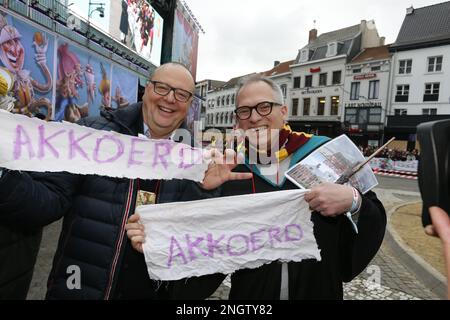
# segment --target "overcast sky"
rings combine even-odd
[[[386,44],[395,42],[397,36],[406,13],[406,8],[412,5],[417,8],[443,2],[430,0],[344,0],[340,1],[332,0],[317,0],[311,1],[289,0],[185,0],[206,33],[200,34],[197,75],[197,81],[208,79],[222,80],[226,81],[234,77],[257,71],[266,71],[272,67],[275,60],[286,61],[295,59],[298,49],[307,44],[309,30],[313,28],[315,19],[319,35],[327,32],[357,24],[362,20],[374,20],[380,36],[386,37]]]

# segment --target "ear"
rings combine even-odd
[[[280,111],[282,114],[284,120],[287,120],[288,114],[288,107],[285,105],[284,105],[280,107]]]

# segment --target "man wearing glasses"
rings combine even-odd
[[[171,285],[166,283],[158,284],[149,278],[143,254],[132,249],[126,235],[125,226],[130,215],[134,212],[137,202],[145,204],[195,200],[213,196],[213,192],[207,193],[200,189],[196,183],[185,180],[169,180],[165,181],[111,178],[94,175],[79,175],[64,173],[32,173],[2,170],[0,180],[0,223],[4,222],[25,228],[34,228],[44,226],[64,217],[62,231],[48,283],[47,299],[163,299],[171,297]],[[146,87],[142,102],[112,111],[102,112],[100,117],[82,119],[80,124],[94,128],[132,135],[144,134],[153,139],[168,139],[182,125],[192,101],[195,85],[192,75],[183,65],[175,63],[168,63],[157,68]],[[225,179],[235,179],[246,178],[246,175],[231,172],[225,167],[219,178],[211,173],[202,186],[208,189],[214,189]],[[215,288],[203,288],[204,298],[213,293]]]
[[[351,187],[327,183],[314,188],[304,196],[313,212],[314,231],[323,261],[308,260],[300,262],[283,263],[276,261],[255,269],[242,269],[232,274],[230,299],[343,299],[342,281],[349,281],[365,269],[378,250],[382,242],[386,224],[385,209],[373,192],[362,195]],[[244,173],[253,173],[253,180],[229,181],[222,186],[222,195],[227,196],[294,189],[297,187],[284,178],[284,173],[292,166],[329,139],[325,137],[316,136],[293,132],[286,123],[288,108],[284,103],[281,90],[274,82],[267,78],[256,76],[246,81],[238,91],[236,113],[238,128],[245,131],[245,144],[246,164],[238,166],[234,171]],[[353,230],[351,222],[343,215],[347,212],[351,212],[358,229],[358,234]],[[269,159],[269,163],[262,161],[262,155]]]

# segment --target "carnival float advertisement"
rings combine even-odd
[[[16,18],[0,11],[0,66],[3,72],[9,72],[13,78],[12,96],[16,99],[12,112],[32,116],[37,116],[48,120],[52,118],[53,114],[52,104],[53,70],[55,37]]]
[[[111,103],[111,107],[114,109],[124,107],[137,102],[137,95],[138,79],[137,75],[122,68],[116,65],[113,65],[112,80]]]
[[[105,60],[100,58],[64,41],[58,41],[57,56],[57,75],[56,90],[55,113],[54,120],[59,121],[63,120],[73,122],[77,122],[80,118],[88,116],[99,116],[101,109],[106,109],[111,107],[111,85],[110,80],[111,64]]]
[[[188,67],[195,79],[196,77],[197,62],[198,48],[198,34],[194,29],[189,23],[181,11],[178,9],[175,11],[174,26],[173,46],[172,53],[172,59],[183,64]]]

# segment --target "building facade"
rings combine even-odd
[[[362,49],[380,46],[385,39],[379,37],[374,21],[362,20],[360,24],[330,32],[317,36],[317,29],[310,30],[308,44],[300,50],[294,63],[291,67],[292,78],[291,103],[292,107],[289,119],[295,130],[334,137],[343,132],[342,125],[344,112],[342,102],[344,91],[344,83],[345,65],[355,57]]]
[[[423,122],[450,118],[450,2],[442,3],[416,9],[412,7],[408,9],[397,39],[390,49],[393,54],[392,71],[392,85],[390,89],[390,103],[387,122],[385,139],[396,136],[398,147],[402,149],[410,149],[417,148],[416,137],[416,126]]]
[[[224,85],[226,83],[222,81],[208,79],[201,81],[197,82],[196,87],[196,96],[200,98],[201,100],[201,130],[205,130],[207,125],[207,115],[206,117],[208,106],[208,92],[212,91]]]
[[[383,134],[388,104],[388,96],[390,84],[391,56],[387,45],[378,47],[365,49],[346,65],[343,95],[344,119],[344,132],[358,145],[365,146],[370,145],[376,147],[380,146],[384,138]]]

